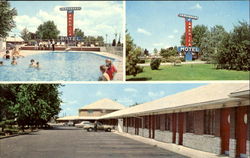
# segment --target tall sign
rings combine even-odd
[[[188,50],[186,51],[185,52],[185,60],[188,61],[192,60],[192,53],[193,51],[191,50],[199,50],[198,48],[192,47],[192,20],[198,20],[198,17],[196,16],[185,14],[178,14],[178,17],[184,18],[185,20],[185,47],[182,46],[182,47],[177,50]],[[186,47],[188,48],[185,48]]]
[[[61,10],[59,11],[67,11],[67,36],[69,37],[73,37],[74,35],[74,11],[77,10],[81,10],[81,7],[64,7],[59,9]]]

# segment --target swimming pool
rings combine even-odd
[[[101,75],[99,68],[99,66],[105,64],[105,59],[109,58],[104,56],[95,54],[91,52],[51,52],[49,53],[43,53],[32,55],[27,56],[23,58],[18,58],[17,61],[18,64],[14,66],[11,65],[11,60],[6,60],[0,59],[0,60],[4,62],[4,66],[0,66],[0,81],[97,81],[99,76]],[[29,68],[31,58],[40,63],[40,69],[33,68]],[[115,60],[112,58],[110,58],[113,62]]]

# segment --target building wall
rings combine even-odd
[[[149,137],[149,130],[145,128],[143,129],[144,128],[139,128],[139,136],[141,136],[147,138]]]
[[[234,158],[236,155],[236,139],[234,139],[230,138],[229,152],[229,157]]]
[[[183,144],[184,146],[196,149],[213,153],[218,154],[220,154],[221,150],[220,145],[221,147],[221,141],[219,137],[217,137],[210,135],[198,135],[191,133],[185,133],[183,136]]]
[[[133,127],[128,127],[128,133],[134,135],[135,133],[135,128]]]
[[[171,143],[172,141],[172,132],[168,131],[155,130],[155,140],[157,140],[163,142]]]

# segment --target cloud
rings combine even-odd
[[[193,9],[202,10],[202,6],[198,3],[195,4],[197,5],[192,6],[191,9]]]
[[[174,37],[174,35],[169,35],[168,38],[173,39]]]
[[[177,33],[179,32],[177,29],[173,29],[175,30],[172,32]]]
[[[123,2],[101,1],[70,1],[66,1],[64,7],[80,6],[83,9],[79,11],[75,11],[74,20],[74,28],[79,28],[87,35],[95,36],[100,35],[104,36],[108,34],[109,41],[115,37],[114,33],[115,35],[116,31],[118,34],[121,33],[121,40],[123,40]],[[30,16],[26,15],[18,15],[15,19],[17,28],[16,26],[15,32],[18,33],[27,27],[30,32],[35,32],[38,26],[44,22],[49,20],[53,20],[57,26],[60,31],[60,35],[66,36],[67,32],[66,30],[67,24],[66,18],[67,16],[66,12],[58,10],[61,6],[55,6],[53,10],[49,11],[44,9],[39,9],[39,6],[35,6],[37,9],[36,14]],[[49,3],[48,1],[43,3]]]
[[[153,43],[153,46],[157,47],[162,46],[165,44],[163,43]]]
[[[121,98],[117,99],[117,103],[118,102],[125,105],[133,105],[134,103],[135,102],[131,99],[126,97]]]
[[[150,92],[152,91],[148,92],[148,96],[153,98],[160,97],[161,97],[165,95],[165,92],[164,91],[154,92]]]
[[[138,27],[137,32],[140,33],[144,34],[148,36],[152,35],[151,32],[148,31],[144,29],[140,28],[139,29]]]
[[[124,88],[124,91],[127,92],[131,92],[135,93],[138,92],[136,89],[132,88]]]

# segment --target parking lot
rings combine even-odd
[[[91,158],[107,158],[111,157],[118,158],[164,158],[168,157],[171,158],[183,158],[184,156],[165,150],[138,142],[134,140],[126,138],[110,132],[87,132],[83,130],[72,127],[58,127],[52,130],[43,130],[36,132],[32,134],[13,137],[4,139],[0,139],[0,158],[84,158],[82,157]]]

